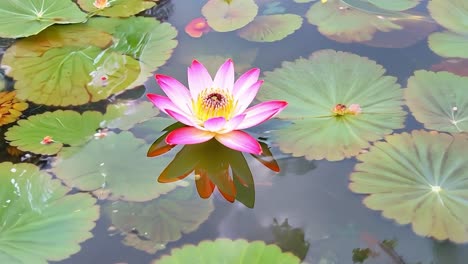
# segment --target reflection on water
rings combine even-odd
[[[14,0],[2,0],[0,4],[0,36],[35,35],[19,39],[0,39],[0,115],[1,131],[7,141],[1,142],[0,187],[0,263],[158,263],[164,254],[183,260],[176,249],[190,249],[193,244],[206,257],[244,256],[245,250],[272,250],[294,263],[335,264],[346,263],[383,264],[419,263],[464,264],[468,258],[466,160],[468,106],[467,87],[468,10],[464,0],[410,0],[392,1],[370,0],[210,0],[188,1],[181,0],[135,1],[131,8],[119,1],[111,1],[100,13],[105,16],[133,12],[141,6],[152,6],[134,18],[91,18],[89,22],[72,25],[53,25],[42,31],[35,27],[17,27],[38,16],[41,25],[59,22],[85,21],[87,5],[92,8],[94,0],[62,1],[64,6],[78,2],[83,10],[74,6],[62,15],[49,14],[60,6],[49,0],[40,1],[46,8],[31,9],[32,1],[17,8]],[[213,140],[197,145],[175,146],[164,142],[169,132],[182,126],[149,104],[144,93],[164,94],[151,76],[155,73],[173,76],[186,84],[186,68],[194,58],[202,62],[212,75],[227,58],[233,59],[237,76],[254,66],[260,68],[266,81],[257,100],[271,99],[289,100],[289,106],[278,119],[247,131],[259,140],[264,155],[249,155],[234,151]],[[332,110],[339,105],[359,104],[359,114],[336,118]],[[276,245],[269,248],[255,240]],[[191,261],[200,256],[187,254]]]

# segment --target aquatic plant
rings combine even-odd
[[[302,17],[294,14],[274,14],[270,15],[258,16],[250,23],[241,29],[237,32],[240,37],[250,41],[261,42],[272,42],[284,39],[289,35],[293,33],[302,26]]]
[[[173,145],[180,144],[195,144],[205,142],[214,138],[224,145],[235,150],[256,154],[262,154],[262,148],[255,138],[240,130],[254,126],[271,118],[277,114],[287,106],[287,102],[277,100],[264,102],[247,109],[264,81],[258,80],[260,70],[256,68],[250,70],[245,73],[234,83],[234,64],[229,58],[219,69],[213,81],[207,70],[202,64],[195,60],[188,69],[189,90],[177,80],[169,76],[157,74],[155,79],[168,97],[155,94],[148,94],[148,98],[162,111],[187,126],[179,128],[169,133],[166,138],[166,142]]]
[[[197,245],[186,245],[181,248],[173,249],[170,255],[166,255],[155,261],[151,264],[164,264],[187,263],[202,263],[206,264],[227,263],[252,264],[268,263],[271,264],[298,264],[302,261],[291,253],[283,253],[279,247],[275,245],[267,245],[262,241],[256,241],[250,242],[242,240],[218,239],[213,241],[203,241]]]
[[[210,31],[211,29],[207,22],[205,18],[201,17],[199,17],[192,20],[187,24],[185,28],[185,32],[190,36],[194,38],[199,38],[204,34]]]
[[[420,235],[433,237],[439,240],[448,239],[455,242],[468,242],[468,202],[467,198],[468,182],[468,164],[466,160],[466,151],[468,147],[467,137],[460,134],[454,136],[444,133],[421,131],[412,131],[411,134],[407,133],[390,135],[385,138],[385,142],[377,142],[367,152],[356,157],[360,162],[355,167],[355,171],[351,175],[349,188],[354,192],[368,195],[363,201],[366,206],[374,210],[382,211],[383,216],[395,220],[400,224],[406,224],[411,223],[414,232]]]
[[[12,91],[13,92],[0,92],[0,126],[14,122],[19,119],[23,111],[28,108],[28,104],[17,99],[16,96],[16,92]]]
[[[158,0],[77,0],[77,4],[85,11],[95,15],[110,17],[129,17],[151,8],[155,6]]]
[[[236,30],[245,26],[252,21],[257,15],[258,11],[258,7],[254,0],[236,0],[231,3],[227,3],[222,1],[216,0],[208,0],[202,9],[202,15],[206,18],[208,25],[216,31],[221,32],[227,32]]]

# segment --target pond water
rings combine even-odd
[[[135,0],[127,7],[123,1],[78,0],[81,11],[71,1],[61,6],[47,0],[20,4],[14,0],[0,2],[0,43],[2,72],[0,80],[0,119],[5,140],[0,155],[0,263],[297,263],[460,264],[468,262],[468,134],[468,5],[466,0],[397,0],[332,0],[324,1],[302,0]],[[271,100],[285,100],[289,105],[273,119],[245,130],[262,143],[263,155],[240,154],[212,140],[198,145],[170,146],[163,142],[167,134],[182,126],[170,127],[175,121],[152,105],[146,94],[165,94],[151,74],[169,75],[187,85],[187,69],[195,59],[204,64],[212,76],[229,57],[234,61],[236,78],[251,68],[259,68],[264,82],[253,104]],[[21,17],[33,12],[37,22],[24,22]],[[202,243],[206,246],[196,250],[187,246]],[[77,23],[72,25],[50,25],[56,22]],[[109,18],[105,16],[133,16],[129,18]]]

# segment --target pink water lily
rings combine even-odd
[[[147,94],[148,98],[162,111],[187,126],[169,132],[166,138],[166,142],[171,145],[180,144],[195,144],[205,142],[214,138],[224,145],[235,150],[261,155],[262,149],[257,140],[242,130],[259,124],[273,117],[287,106],[287,102],[278,100],[263,102],[252,107],[248,107],[255,97],[263,81],[258,79],[261,70],[254,68],[241,75],[234,83],[234,64],[229,58],[218,70],[213,80],[205,67],[195,59],[188,69],[188,79],[189,89],[172,77],[159,74],[155,76],[158,83],[167,96],[167,97],[156,94]]]

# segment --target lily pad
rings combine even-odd
[[[107,198],[113,200],[119,199],[131,201],[145,201],[153,199],[174,189],[178,185],[174,184],[160,184],[156,182],[156,178],[169,162],[170,158],[166,156],[155,159],[146,158],[146,151],[148,147],[143,140],[134,138],[130,132],[123,132],[119,134],[109,133],[104,137],[93,140],[84,146],[75,148],[73,147],[63,149],[59,154],[51,169],[57,177],[63,180],[66,185],[85,191],[93,191],[99,198]]]
[[[441,0],[430,0],[428,4],[428,8],[431,15],[437,22],[449,30],[456,33],[461,34],[468,34],[468,6],[465,0],[453,0],[449,1]]]
[[[290,125],[273,133],[282,151],[297,156],[304,156],[308,159],[318,159],[339,160],[356,155],[363,149],[369,147],[369,142],[378,140],[395,129],[402,128],[406,113],[402,110],[403,98],[403,93],[396,81],[396,77],[384,76],[385,71],[383,67],[368,59],[354,54],[329,50],[323,50],[314,53],[307,59],[299,59],[293,62],[284,62],[281,68],[265,73],[265,83],[259,93],[260,100],[280,99],[288,101],[288,107],[277,116],[281,119],[291,121]],[[350,112],[338,114],[334,111],[340,106],[350,110],[352,105],[360,107],[362,111]]]
[[[5,134],[5,139],[11,141],[10,145],[14,146],[23,151],[29,151],[38,154],[52,155],[61,151],[64,145],[75,146],[80,146],[89,140],[95,132],[103,118],[101,113],[94,111],[88,111],[81,114],[77,112],[69,110],[60,110],[53,112],[47,112],[42,114],[30,116],[28,119],[19,120],[17,124],[9,129]],[[45,140],[46,137],[50,137],[49,141]]]
[[[301,263],[300,259],[290,253],[283,253],[279,247],[275,245],[267,245],[262,241],[249,242],[245,240],[218,239],[214,241],[203,241],[197,245],[186,245],[181,248],[172,249],[171,255],[167,255],[151,263],[156,264],[196,263],[212,264],[221,263],[230,263],[249,264],[266,263],[277,264]]]
[[[142,123],[154,117],[159,113],[158,109],[154,107],[152,103],[148,102],[142,102],[138,103],[124,103],[114,104],[108,105],[106,112],[104,116],[105,122],[100,127],[112,128],[111,129],[117,128],[123,130],[129,130],[137,124]]]
[[[362,42],[371,40],[377,31],[386,32],[393,30],[400,30],[402,27],[388,19],[383,19],[375,14],[365,12],[351,7],[341,2],[341,0],[328,0],[325,4],[318,2],[312,5],[305,15],[310,23],[317,26],[320,33],[334,40],[342,42]]]
[[[177,241],[185,234],[192,232],[198,229],[200,225],[206,221],[214,209],[212,200],[204,200],[194,196],[194,185],[189,185],[185,187],[179,187],[165,195],[151,201],[140,203],[119,201],[108,205],[105,209],[111,219],[112,224],[120,231],[127,235],[125,243],[134,246],[138,249],[154,253],[159,249],[163,249],[168,242]],[[137,237],[131,234],[137,234]]]
[[[70,189],[62,185],[59,180],[55,180],[48,174],[33,165],[24,163],[16,164],[5,162],[0,164],[0,184],[2,188],[0,195],[0,218],[2,225],[0,232],[0,263],[16,264],[31,263],[45,264],[49,261],[59,261],[67,258],[80,250],[80,243],[92,237],[91,229],[95,226],[95,222],[99,216],[99,208],[95,204],[95,199],[88,194],[82,193],[67,195]]]
[[[239,36],[247,40],[257,42],[272,42],[277,41],[283,39],[294,32],[301,27],[302,23],[302,19],[300,16],[293,14],[278,14],[276,15],[258,16],[250,23],[239,31],[238,32]]]
[[[2,0],[0,3],[0,37],[7,38],[15,38],[24,37],[36,34],[48,27],[54,24],[64,24],[85,22],[87,18],[85,13],[84,13],[70,0],[62,0],[58,1],[54,0],[32,0],[28,1],[8,0]]]
[[[207,22],[212,29],[219,32],[227,32],[236,30],[245,26],[249,23],[253,21],[258,12],[258,7],[254,0],[239,0],[233,1],[229,3],[223,1],[215,0],[208,0],[206,4],[202,7],[202,13],[207,20]]]
[[[439,71],[446,71],[451,72],[460,76],[468,76],[468,59],[446,59],[448,60],[444,60],[439,63],[432,65],[431,70],[438,72]]]
[[[354,193],[369,194],[364,200],[364,204],[371,209],[382,211],[383,216],[395,220],[400,224],[406,224],[411,223],[414,232],[420,235],[433,237],[439,240],[448,239],[455,242],[468,242],[468,236],[468,175],[468,164],[466,160],[466,151],[468,143],[465,139],[443,133],[437,133],[422,131],[414,131],[410,134],[406,133],[387,136],[385,142],[376,142],[369,152],[356,157],[361,163],[357,164],[351,178],[350,188]]]
[[[468,58],[468,32],[466,35],[462,35],[448,31],[440,32],[431,34],[428,39],[429,45],[432,51],[441,56],[446,57],[451,57]]]
[[[94,0],[78,0],[77,2],[80,7],[85,11],[101,16],[112,17],[129,17],[151,8],[156,5],[157,0],[108,0],[109,5],[108,7],[98,8],[92,4],[96,1]]]
[[[13,92],[1,92],[2,88],[2,80],[0,74],[0,126],[14,122],[21,117],[23,111],[28,108],[28,104],[24,102],[19,101],[16,97],[16,92],[12,91]]]
[[[360,8],[358,9],[374,12],[378,11],[383,12],[379,9],[394,11],[403,11],[414,7],[418,5],[422,0],[390,0],[392,1],[384,0],[340,0],[353,7]]]
[[[450,132],[468,132],[468,89],[468,77],[461,77],[449,72],[439,72],[437,73],[421,70],[415,72],[413,76],[408,80],[408,87],[405,91],[405,97],[410,110],[418,121],[424,124],[426,128]]]

